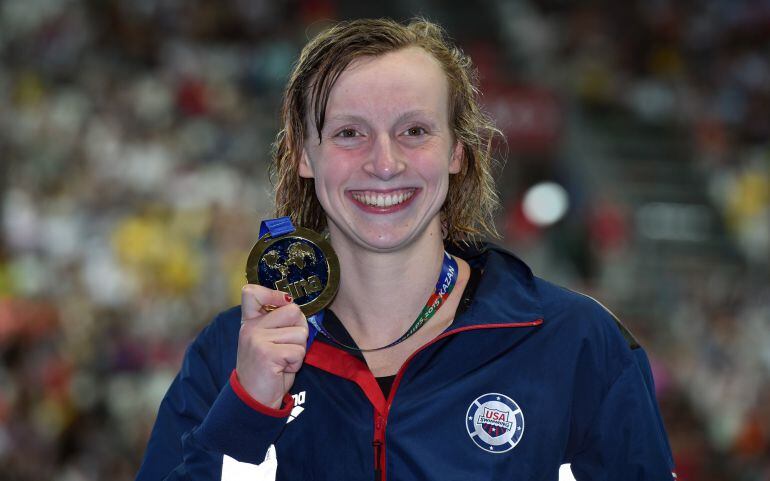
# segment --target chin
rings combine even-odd
[[[365,230],[357,229],[345,224],[343,229],[331,220],[329,227],[332,241],[340,247],[347,246],[347,248],[360,249],[376,252],[391,252],[396,251],[404,246],[409,244],[414,235],[406,232],[400,233],[394,232],[394,228],[373,228]]]
[[[388,234],[387,236],[361,237],[356,238],[356,243],[367,250],[384,253],[395,252],[411,244],[411,238],[396,237]]]
[[[414,230],[395,231],[392,229],[368,232],[366,233],[358,233],[352,237],[353,241],[362,248],[375,252],[386,253],[401,251],[418,244],[423,244],[422,240],[431,236],[430,229],[426,226],[421,226],[421,228]]]
[[[430,237],[433,230],[432,221],[412,222],[408,226],[401,222],[368,223],[364,222],[347,222],[337,223],[332,219],[327,217],[332,239],[337,238],[344,244],[354,247],[358,247],[368,251],[384,253],[394,252],[405,249],[418,243],[425,238]],[[440,236],[440,224],[437,215],[434,219],[436,226],[436,235]]]

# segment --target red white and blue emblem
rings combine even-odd
[[[487,393],[474,400],[469,407],[466,416],[466,426],[468,434],[477,446],[486,451],[494,453],[503,453],[515,447],[521,439],[524,431],[524,420],[521,408],[510,397],[497,393]]]

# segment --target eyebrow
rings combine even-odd
[[[407,120],[409,120],[415,117],[426,116],[433,120],[434,112],[428,110],[422,109],[415,109],[401,114],[397,119],[397,123]]]
[[[424,116],[433,117],[434,113],[431,111],[423,109],[415,109],[403,113],[398,116],[395,123],[399,123],[417,117]],[[351,114],[340,114],[327,117],[328,121],[363,123],[367,123],[367,120],[362,116]]]
[[[336,115],[327,117],[327,122],[332,121],[348,122],[361,123],[366,123],[365,119],[360,116],[349,114],[343,114],[341,115]]]

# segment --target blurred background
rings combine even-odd
[[[770,480],[770,41],[770,1],[568,1],[564,0],[384,2],[368,6],[357,1],[179,0],[0,0],[0,480],[133,480],[160,401],[191,339],[217,312],[238,302],[246,256],[256,237],[259,221],[271,213],[271,183],[266,172],[282,88],[301,45],[332,20],[365,16],[408,18],[418,13],[442,24],[479,66],[486,108],[509,139],[498,156],[505,165],[498,177],[503,206],[498,215],[502,242],[531,264],[536,273],[596,297],[620,316],[649,352],[680,480]]]

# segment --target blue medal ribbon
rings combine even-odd
[[[281,217],[272,219],[268,219],[261,222],[259,236],[260,238],[269,233],[273,238],[282,236],[295,231],[296,229],[288,216]]]

